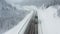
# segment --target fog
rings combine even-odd
[[[30,10],[35,10],[38,11],[40,8],[43,7],[43,9],[47,9],[48,7],[50,7],[50,6],[56,6],[54,8],[57,8],[57,5],[59,5],[60,4],[60,0],[0,0],[0,32],[2,34],[4,32],[14,27],[14,26],[16,26],[26,15],[30,13]],[[47,11],[47,14],[49,14],[48,16],[51,17],[54,12],[51,12],[49,11],[49,12]],[[60,10],[56,12],[60,18]],[[45,17],[45,15],[43,15]],[[45,18],[42,18],[45,19]],[[42,14],[44,13],[44,12]],[[48,21],[46,20],[46,21]],[[46,12],[45,13],[46,13]],[[50,13],[49,12],[50,12]],[[51,14],[52,13],[52,14]],[[50,14],[51,14],[51,15]],[[50,15],[50,16],[49,15]],[[54,20],[54,19],[53,19]],[[51,21],[52,22],[52,21]],[[46,25],[46,24],[45,24]],[[56,25],[55,25],[56,26]]]
[[[0,0],[0,34],[2,34],[2,33],[7,31],[8,30],[9,30],[18,24],[28,13],[31,13],[29,11],[25,10],[19,10],[15,8],[17,7],[14,7],[6,2],[5,0]]]

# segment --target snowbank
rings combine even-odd
[[[39,31],[41,30],[41,31],[43,34],[60,34],[60,17],[57,16],[57,11],[58,11],[58,9],[54,8],[52,6],[48,8],[43,10],[43,9],[40,9],[38,10],[38,19],[39,19],[39,21],[41,20],[41,25],[40,22],[40,21],[38,26],[39,28],[38,29],[39,29]],[[41,34],[38,32],[38,34]],[[40,27],[41,27],[41,28]]]
[[[28,24],[32,16],[33,12],[32,10],[31,13],[26,16],[18,25],[6,32],[3,34],[24,34],[25,31],[27,26],[28,26]]]

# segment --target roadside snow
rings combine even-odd
[[[52,7],[52,6],[48,8],[43,10],[43,9],[40,8],[38,11],[38,17],[39,21],[41,20],[41,26],[38,25],[38,27],[41,27],[42,29],[43,34],[60,34],[60,17],[57,16],[57,9]],[[39,30],[41,30],[40,28]],[[38,34],[40,34],[39,32]],[[40,23],[40,22],[39,22],[39,23]]]
[[[9,30],[2,34],[24,34],[25,31],[31,18],[33,13],[33,11],[31,11],[31,13],[26,16],[22,21],[20,21],[18,25],[17,25],[13,28]]]

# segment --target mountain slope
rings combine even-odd
[[[5,0],[0,0],[0,34],[1,34],[6,31],[12,28],[18,24],[18,22],[19,22],[30,12],[26,11],[25,13],[25,10],[17,10],[16,8],[5,2]]]

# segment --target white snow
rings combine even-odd
[[[2,34],[19,34],[17,33],[21,34],[24,34],[25,31],[27,26],[28,26],[28,24],[32,16],[33,12],[32,10],[31,13],[26,16],[18,25],[13,28],[9,30]]]
[[[37,33],[40,34],[41,33],[41,34],[43,33],[43,34],[60,34],[60,17],[57,16],[57,9],[56,8],[53,8],[53,6],[50,7],[46,9],[41,9],[41,8],[37,11],[38,12],[38,20],[39,20],[38,29],[40,31]],[[41,20],[41,24],[40,24],[40,20]],[[42,33],[41,32],[42,32]]]

